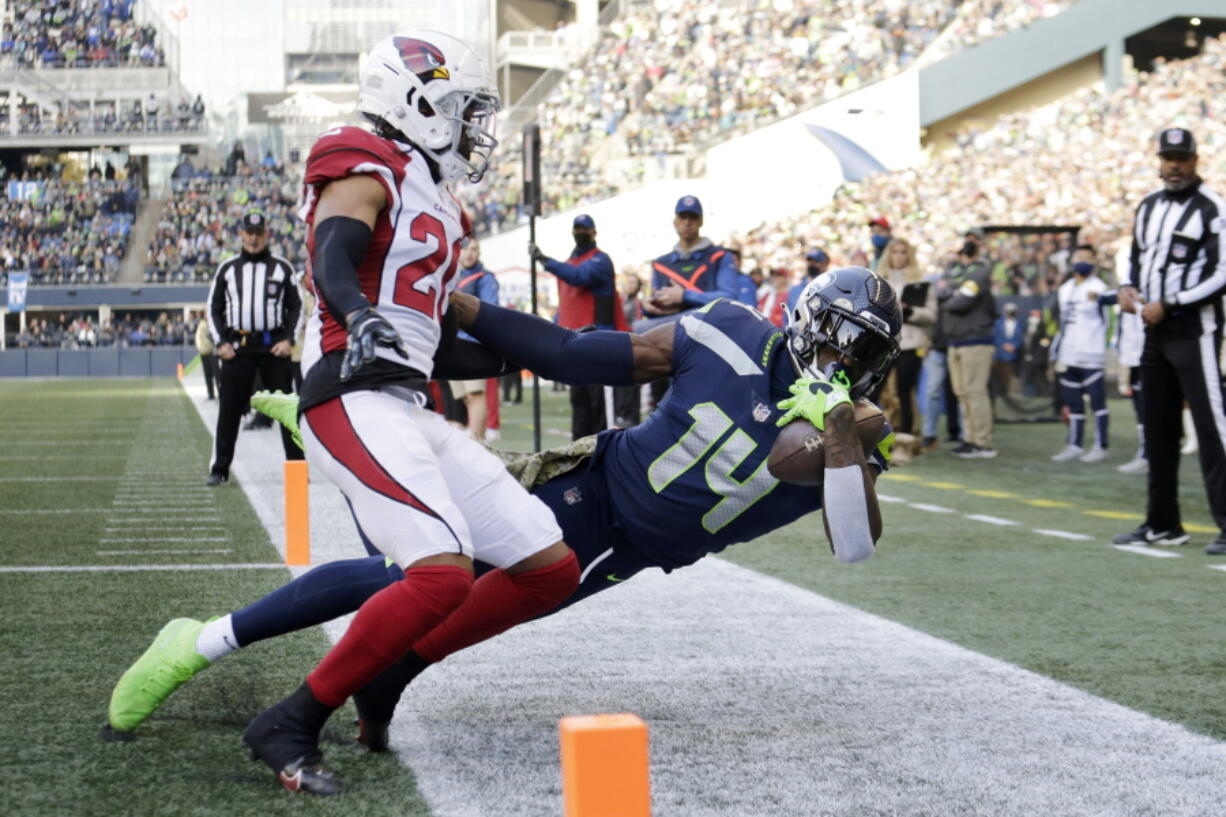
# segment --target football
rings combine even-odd
[[[793,484],[816,486],[822,484],[822,475],[824,467],[824,434],[805,419],[797,419],[783,428],[778,435],[772,447],[767,463],[770,474],[779,480]],[[878,407],[866,400],[857,400],[854,405],[855,428],[867,456],[873,451],[879,441],[885,420],[884,415]]]

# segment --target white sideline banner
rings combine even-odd
[[[876,163],[889,171],[911,166],[921,160],[918,72],[909,71],[815,107],[787,119],[717,145],[707,152],[705,178],[659,180],[612,198],[537,220],[537,242],[550,257],[566,258],[573,244],[570,233],[573,218],[581,212],[590,214],[596,222],[599,244],[611,257],[617,269],[642,267],[651,259],[670,251],[676,240],[672,224],[676,199],[688,194],[700,197],[705,211],[704,234],[720,243],[732,232],[743,233],[762,224],[800,215],[829,200],[848,170],[863,169]],[[505,300],[527,299],[528,228],[520,227],[482,241],[482,263],[498,273]],[[539,278],[552,303],[556,288],[548,273]]]

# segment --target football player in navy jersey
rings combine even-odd
[[[785,334],[753,309],[723,298],[644,335],[600,331],[579,333],[457,293],[451,300],[461,327],[494,351],[553,380],[588,381],[596,371],[604,384],[625,385],[671,375],[673,387],[649,419],[635,428],[608,430],[594,439],[594,449],[573,468],[532,489],[553,512],[583,571],[579,589],[554,609],[553,613],[653,566],[670,571],[734,544],[749,541],[824,507],[830,547],[842,562],[870,557],[882,526],[872,483],[885,466],[891,434],[887,426],[878,447],[867,458],[855,431],[851,401],[867,394],[884,377],[896,356],[901,314],[890,285],[866,268],[852,267],[823,274],[809,283]],[[367,597],[399,579],[400,569],[380,556],[325,564],[229,617],[240,646],[319,623],[355,610]],[[361,739],[376,751],[387,747],[387,727],[402,690],[420,671],[471,642],[450,618],[414,646],[402,660],[354,696],[362,726]],[[123,677],[139,678],[140,693],[122,679],[112,700],[111,724],[131,730],[192,674],[183,668],[202,663],[190,644],[155,645]],[[827,432],[824,483],[817,488],[778,482],[768,473],[766,462],[780,427],[801,416]],[[277,417],[293,423],[292,396]]]

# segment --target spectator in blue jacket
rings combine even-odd
[[[829,268],[830,260],[827,254],[820,248],[812,250],[805,255],[806,271],[806,277],[799,283],[793,286],[788,295],[786,306],[789,318],[796,307],[801,293],[810,282]]]
[[[654,316],[673,315],[705,304],[722,297],[739,300],[742,276],[737,268],[733,254],[702,236],[703,212],[701,203],[695,196],[680,197],[675,208],[674,226],[679,240],[672,251],[656,259],[652,264],[652,295],[644,307],[644,312]]]

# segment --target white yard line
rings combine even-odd
[[[70,514],[107,513],[112,510],[109,508],[56,508],[52,509],[0,509],[0,515],[10,514],[14,515],[33,514],[47,514],[51,515]]]
[[[167,542],[229,542],[229,536],[154,536],[150,537],[136,536],[108,536],[98,540],[105,545],[118,545],[125,542],[144,542],[149,544]]]
[[[955,513],[954,509],[932,504],[924,503],[918,503],[910,502],[907,507],[928,512],[944,514],[948,514]]]
[[[1016,526],[1021,524],[1015,521],[987,515],[979,514],[970,514],[965,517],[971,520],[978,521],[998,526]]]
[[[235,564],[213,564],[191,565],[182,564],[166,565],[106,565],[84,566],[32,566],[0,567],[0,573],[31,573],[114,572],[175,571],[211,571],[273,569],[285,570],[285,565],[276,563],[239,563]]]
[[[1095,537],[1061,530],[1049,529],[1032,529],[1032,532],[1042,535],[1057,538],[1073,541],[1094,541]]]
[[[126,550],[95,550],[96,555],[105,556],[128,555],[178,554],[223,554],[232,553],[233,549],[130,549]]]
[[[1117,550],[1155,558],[1182,558],[1181,554],[1175,552],[1137,545],[1112,545],[1113,549]]]

